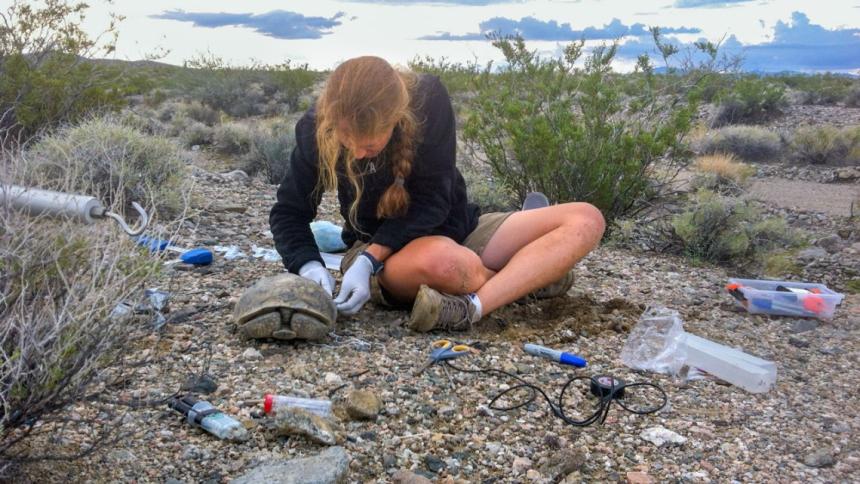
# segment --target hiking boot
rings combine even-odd
[[[518,303],[525,303],[535,299],[544,299],[557,297],[565,295],[569,291],[573,284],[574,280],[574,271],[570,270],[562,278],[551,284],[542,288],[536,290],[517,300]]]
[[[543,193],[539,192],[529,192],[525,198],[521,209],[522,211],[545,207],[549,207],[549,200]]]
[[[449,295],[435,290],[425,285],[421,285],[414,302],[408,327],[414,331],[425,332],[436,329],[455,331],[465,331],[470,329],[473,322],[476,322],[476,308],[469,297],[465,295]]]

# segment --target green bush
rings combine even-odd
[[[448,90],[450,94],[455,95],[466,93],[471,90],[475,77],[479,75],[481,70],[477,64],[453,62],[444,57],[437,59],[427,56],[423,58],[416,56],[407,64],[411,71],[422,73],[426,73],[438,76]]]
[[[100,57],[113,52],[117,31],[114,16],[104,32],[93,40],[81,27],[88,6],[83,3],[74,3],[63,0],[45,0],[37,4],[19,0],[14,0],[1,14],[4,22],[0,28],[0,146],[29,139],[42,132],[63,123],[73,122],[94,111],[117,109],[125,104],[124,97],[146,88],[145,77],[133,75],[117,66],[91,62],[89,58]]]
[[[787,104],[784,86],[768,79],[752,77],[746,77],[737,81],[731,89],[718,96],[717,110],[711,121],[712,127],[718,127],[730,124],[759,123],[771,119],[780,115]]]
[[[184,147],[189,148],[196,145],[208,145],[213,143],[214,133],[214,129],[202,123],[196,121],[192,121],[185,128],[179,136],[181,142]]]
[[[722,153],[731,154],[746,161],[764,161],[776,159],[782,152],[782,142],[778,134],[766,129],[754,126],[729,126],[718,130],[703,138],[697,148],[704,154]]]
[[[29,184],[62,191],[88,194],[98,198],[107,205],[127,206],[132,200],[144,205],[152,205],[156,212],[168,218],[176,215],[183,207],[186,167],[177,146],[168,139],[159,136],[147,135],[129,126],[124,125],[113,117],[93,117],[76,126],[68,126],[39,141],[27,153],[31,168],[27,176]]]
[[[230,155],[238,155],[248,153],[251,145],[251,129],[246,125],[234,122],[220,125],[215,127],[213,131],[212,140],[215,150],[221,154]]]
[[[221,115],[218,111],[197,101],[191,101],[191,102],[180,104],[179,111],[186,117],[210,127],[220,123]]]
[[[740,265],[747,263],[762,263],[766,253],[773,250],[798,245],[800,241],[799,237],[789,230],[784,220],[775,218],[763,219],[761,213],[748,202],[719,195],[713,192],[703,189],[696,192],[686,209],[672,218],[671,224],[675,234],[680,242],[681,251],[692,258],[713,262]]]
[[[222,59],[210,53],[205,53],[185,62],[185,68],[176,72],[170,82],[191,99],[199,101],[216,110],[224,112],[234,117],[245,117],[258,115],[273,111],[272,107],[267,105],[273,100],[287,107],[283,111],[295,110],[298,105],[299,98],[319,79],[319,74],[308,69],[307,65],[292,66],[289,61],[278,65],[255,64],[248,66],[231,66]]]
[[[814,164],[829,164],[845,162],[851,154],[856,142],[851,130],[841,130],[835,127],[827,125],[828,126],[809,126],[798,128],[791,137],[789,147],[793,159],[799,162]]]
[[[856,108],[860,107],[860,85],[854,85],[849,91],[846,95],[845,100],[845,106],[852,107]]]
[[[243,170],[250,176],[261,173],[269,183],[278,184],[282,182],[287,173],[290,156],[295,145],[294,131],[288,122],[281,121],[265,126],[258,127],[251,131],[249,150],[244,157]]]
[[[522,38],[493,37],[492,42],[505,55],[506,63],[498,68],[489,65],[475,79],[475,95],[467,101],[468,115],[464,129],[464,138],[482,162],[488,163],[496,180],[522,201],[528,191],[541,191],[554,202],[585,201],[597,205],[608,221],[632,208],[637,202],[654,195],[654,184],[648,180],[649,169],[657,160],[684,157],[681,137],[689,130],[696,104],[682,95],[668,95],[656,89],[658,76],[646,57],[641,58],[638,65],[640,88],[638,97],[627,102],[622,99],[620,78],[612,73],[611,63],[617,46],[596,49],[581,69],[575,65],[582,52],[582,43],[568,44],[561,59],[543,59],[527,49]]]
[[[811,75],[786,75],[775,78],[798,93],[801,103],[819,105],[832,105],[847,101],[852,89],[858,86],[857,81],[849,77],[836,74],[827,73]]]

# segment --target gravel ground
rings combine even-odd
[[[241,419],[252,435],[245,443],[225,443],[183,422],[178,414],[161,405],[128,410],[121,422],[126,438],[79,461],[35,466],[28,470],[33,481],[225,482],[271,460],[318,454],[323,448],[302,437],[275,437],[263,427],[259,401],[266,392],[341,400],[352,388],[372,391],[382,400],[383,410],[375,421],[342,421],[338,439],[351,458],[348,482],[384,482],[407,471],[415,483],[423,476],[441,482],[558,482],[642,480],[707,482],[754,481],[846,482],[855,480],[860,466],[860,408],[856,394],[860,297],[849,294],[832,322],[761,317],[737,311],[723,287],[731,274],[720,268],[695,266],[683,259],[600,247],[576,267],[576,285],[565,298],[507,307],[485,318],[473,332],[456,337],[484,348],[479,354],[457,362],[466,367],[502,368],[544,387],[554,399],[569,376],[611,374],[628,381],[652,381],[664,387],[670,404],[655,415],[632,415],[614,406],[604,425],[579,428],[564,425],[539,401],[511,413],[488,410],[489,398],[515,382],[498,377],[434,367],[416,377],[412,371],[427,358],[429,343],[440,336],[416,334],[401,326],[409,314],[367,306],[356,318],[339,318],[334,339],[326,344],[245,342],[235,336],[231,308],[244,290],[259,278],[282,271],[280,263],[251,258],[219,259],[210,268],[170,272],[159,288],[172,292],[168,324],[127,350],[131,359],[147,361],[112,396],[123,400],[164,398],[176,391],[191,375],[206,370],[218,388],[204,398]],[[678,309],[689,332],[737,347],[778,364],[778,383],[769,393],[756,395],[709,379],[682,383],[660,375],[632,372],[618,358],[630,328],[650,303]],[[271,248],[267,220],[275,186],[197,171],[198,189],[208,205],[195,227],[185,229],[187,244],[238,245],[248,255],[253,244]],[[574,370],[526,355],[519,348],[528,341],[576,352],[589,360],[588,369]],[[658,446],[641,438],[641,432],[659,425],[687,439],[681,444]],[[570,413],[583,412],[594,402],[576,393],[564,403]],[[338,221],[334,201],[326,198],[320,217]],[[83,436],[52,445],[77,446]],[[85,415],[88,409],[82,405],[69,412]]]
[[[855,205],[855,212],[860,211],[860,185],[854,184],[827,184],[798,180],[791,180],[775,178],[755,179],[749,189],[750,196],[755,199],[773,203],[782,207],[823,213],[836,217],[849,217],[852,201]]]

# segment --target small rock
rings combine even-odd
[[[531,460],[527,458],[523,457],[516,457],[513,462],[512,469],[514,474],[520,474],[530,469],[533,464]]]
[[[427,454],[424,458],[425,464],[430,471],[434,473],[438,473],[444,469],[446,465],[442,460],[436,457],[431,454]]]
[[[489,453],[494,455],[499,453],[501,449],[501,444],[500,444],[496,442],[488,442],[485,446]]]
[[[201,394],[210,394],[216,391],[218,387],[218,385],[211,376],[207,374],[201,375],[193,375],[182,384],[181,389],[187,392]]]
[[[860,168],[852,167],[847,167],[843,168],[836,169],[836,176],[837,180],[844,181],[848,181],[860,178]]]
[[[834,421],[825,426],[825,429],[833,433],[846,433],[851,431],[851,427],[847,422],[843,421]]]
[[[271,425],[275,430],[278,435],[302,435],[307,437],[316,442],[328,445],[334,445],[336,442],[335,423],[328,419],[308,412],[298,408],[290,407],[278,412],[272,420]]]
[[[651,484],[653,481],[651,477],[647,473],[639,471],[630,471],[626,473],[627,483],[630,484]]]
[[[242,205],[230,204],[214,204],[209,207],[209,211],[215,213],[221,212],[222,213],[246,213],[247,207]]]
[[[810,343],[807,341],[792,337],[790,337],[788,341],[791,345],[796,347],[799,348],[806,348],[810,346]]]
[[[835,355],[839,355],[843,353],[845,351],[838,347],[826,347],[828,348],[823,348],[819,349],[819,353],[830,356]]]
[[[400,470],[391,476],[392,484],[432,484],[431,480],[408,471],[404,470]]]
[[[394,467],[397,463],[397,459],[395,455],[393,454],[387,453],[383,455],[383,466],[385,469],[389,469]]]
[[[526,477],[531,480],[534,481],[538,480],[542,478],[542,474],[539,471],[532,469],[526,473]]]
[[[249,484],[263,482],[269,483],[290,484],[308,483],[321,484],[333,484],[345,481],[349,468],[350,457],[344,448],[339,446],[329,448],[315,456],[285,460],[273,463],[262,464],[232,481],[233,484]]]
[[[680,445],[684,444],[688,439],[676,433],[661,426],[658,426],[647,429],[640,433],[641,438],[659,447],[669,444]]]
[[[796,259],[802,263],[806,263],[819,260],[827,257],[828,253],[825,249],[818,247],[812,247],[803,250],[799,252]]]
[[[835,465],[835,451],[831,448],[823,448],[814,451],[806,456],[803,460],[803,462],[806,466],[816,468],[829,467]]]
[[[382,408],[382,402],[376,394],[370,391],[364,390],[354,390],[348,394],[345,404],[347,414],[353,419],[358,420],[372,420],[377,418]]]
[[[243,359],[248,360],[259,360],[263,358],[263,356],[256,348],[249,347],[244,351],[242,355]]]
[[[331,372],[327,372],[324,376],[324,384],[332,386],[338,386],[343,384],[343,380],[340,376],[336,374]]]
[[[814,319],[810,319],[797,319],[788,330],[792,333],[801,333],[811,331],[816,329],[820,324]]]
[[[221,175],[225,181],[229,181],[247,184],[250,180],[250,177],[244,171],[240,170],[234,170],[232,171]]]
[[[834,234],[818,240],[817,245],[827,251],[827,253],[833,254],[834,253],[839,252],[842,247],[842,241],[838,234]]]
[[[586,460],[584,453],[570,449],[565,449],[553,454],[541,468],[541,474],[553,480],[567,475],[582,468],[585,464]]]

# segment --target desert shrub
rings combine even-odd
[[[165,126],[159,122],[155,112],[144,108],[145,109],[125,109],[116,115],[116,119],[121,123],[145,134],[154,135],[161,135],[165,133]]]
[[[436,59],[429,56],[423,58],[416,56],[408,63],[408,67],[415,72],[432,74],[438,76],[451,94],[455,95],[468,92],[471,88],[473,84],[473,80],[480,72],[480,66],[475,63],[466,63],[454,62],[444,57]]]
[[[165,218],[176,215],[182,207],[186,189],[184,181],[186,168],[177,146],[167,138],[145,134],[110,117],[93,117],[76,126],[65,127],[42,139],[26,153],[30,167],[27,182],[42,184],[43,188],[87,194],[99,198],[107,205],[125,206],[134,200],[142,205],[150,204]]]
[[[248,152],[243,158],[243,169],[248,175],[253,176],[259,173],[270,183],[275,184],[281,183],[287,173],[290,158],[295,142],[294,129],[285,122],[276,122],[266,126],[261,126],[251,131],[250,143]]]
[[[184,147],[189,148],[196,145],[207,145],[212,144],[214,136],[214,129],[198,121],[191,121],[185,128],[179,136],[181,142]]]
[[[28,1],[13,0],[1,15],[4,23],[0,30],[0,146],[24,142],[42,131],[66,122],[72,122],[95,110],[116,109],[124,104],[124,95],[138,91],[135,81],[121,67],[93,63],[87,59],[105,56],[113,51],[117,34],[116,19],[113,15],[107,28],[93,40],[83,29],[82,24],[88,7],[86,3],[61,0],[45,0],[37,4]]]
[[[811,75],[783,75],[775,78],[798,93],[798,99],[802,104],[831,105],[846,102],[852,88],[857,85],[855,80],[849,77],[837,74],[826,73]]]
[[[482,170],[473,163],[461,162],[458,167],[465,181],[467,192],[467,199],[481,207],[483,213],[492,212],[504,212],[518,209],[521,204],[516,201],[516,197],[507,186],[497,182],[488,170]]]
[[[853,138],[851,130],[841,130],[835,127],[827,125],[828,126],[806,126],[799,128],[792,134],[789,146],[792,158],[799,162],[815,164],[831,164],[845,161],[851,154],[855,142]]]
[[[475,79],[475,96],[468,100],[468,116],[464,128],[464,138],[480,161],[489,164],[497,181],[521,200],[531,191],[543,191],[553,202],[586,201],[599,207],[608,221],[627,211],[639,201],[654,195],[654,183],[648,179],[649,167],[660,159],[674,160],[685,156],[681,140],[688,129],[695,110],[694,101],[681,95],[668,95],[656,88],[658,77],[648,58],[643,56],[637,65],[640,96],[626,102],[622,98],[618,77],[612,73],[611,63],[617,46],[595,49],[581,69],[576,64],[582,53],[582,42],[565,46],[563,59],[545,59],[528,50],[522,38],[492,37],[492,43],[505,55],[506,63],[500,67],[488,66]]]
[[[747,186],[749,177],[755,174],[755,168],[736,161],[731,154],[713,154],[700,157],[696,159],[693,165],[696,173],[692,181],[693,188],[704,188],[724,194],[738,194]]]
[[[775,159],[782,153],[782,142],[778,134],[763,128],[752,126],[729,126],[718,130],[703,139],[698,147],[699,151],[705,154],[722,153],[731,154],[746,161],[765,161]]]
[[[307,65],[294,66],[288,61],[278,65],[253,64],[249,66],[233,66],[211,53],[205,53],[185,62],[186,68],[176,74],[173,82],[191,99],[197,100],[216,110],[222,111],[234,117],[244,117],[258,115],[273,109],[266,106],[272,98],[287,106],[286,111],[295,109],[302,94],[315,83],[320,74],[308,69]]]
[[[120,301],[137,301],[139,294],[159,273],[160,261],[143,253],[120,228],[110,221],[85,226],[73,219],[47,219],[43,217],[29,217],[15,211],[5,202],[0,202],[0,301],[0,479],[11,482],[29,482],[19,476],[18,464],[43,459],[73,458],[91,451],[107,440],[120,418],[113,409],[103,406],[92,407],[93,414],[102,413],[97,419],[90,419],[85,411],[72,422],[60,411],[73,402],[89,407],[92,398],[103,394],[108,375],[117,376],[123,371],[121,361],[130,343],[146,335],[147,327],[115,310]],[[0,184],[27,185],[34,170],[27,166],[32,160],[17,156],[0,160]],[[42,435],[49,437],[51,443],[62,442],[75,434],[86,437],[70,450],[61,444],[46,446],[44,438],[31,445],[29,441]],[[108,205],[112,211],[121,211],[121,205]],[[63,185],[72,185],[74,180],[66,180]],[[120,195],[106,198],[120,199]]]
[[[853,107],[855,108],[860,107],[860,85],[854,85],[848,92],[845,97],[845,105],[849,107]]]
[[[184,116],[210,127],[220,122],[221,114],[213,108],[196,101],[192,101],[190,102],[180,104],[179,109]]]
[[[251,143],[251,131],[249,127],[243,124],[233,122],[222,124],[214,128],[212,138],[214,147],[216,151],[222,154],[233,155],[244,154],[249,151]]]
[[[760,211],[746,201],[722,196],[711,191],[701,189],[694,194],[685,210],[672,218],[671,224],[682,252],[693,258],[718,263],[728,263],[736,265],[752,262],[760,263],[764,254],[775,249],[796,245],[800,242],[798,236],[789,230],[784,220],[775,218],[762,218]]]
[[[712,127],[720,127],[728,124],[757,123],[769,120],[781,114],[786,105],[785,90],[784,86],[768,79],[753,77],[739,79],[730,90],[725,91],[718,97],[717,110],[711,121]]]

